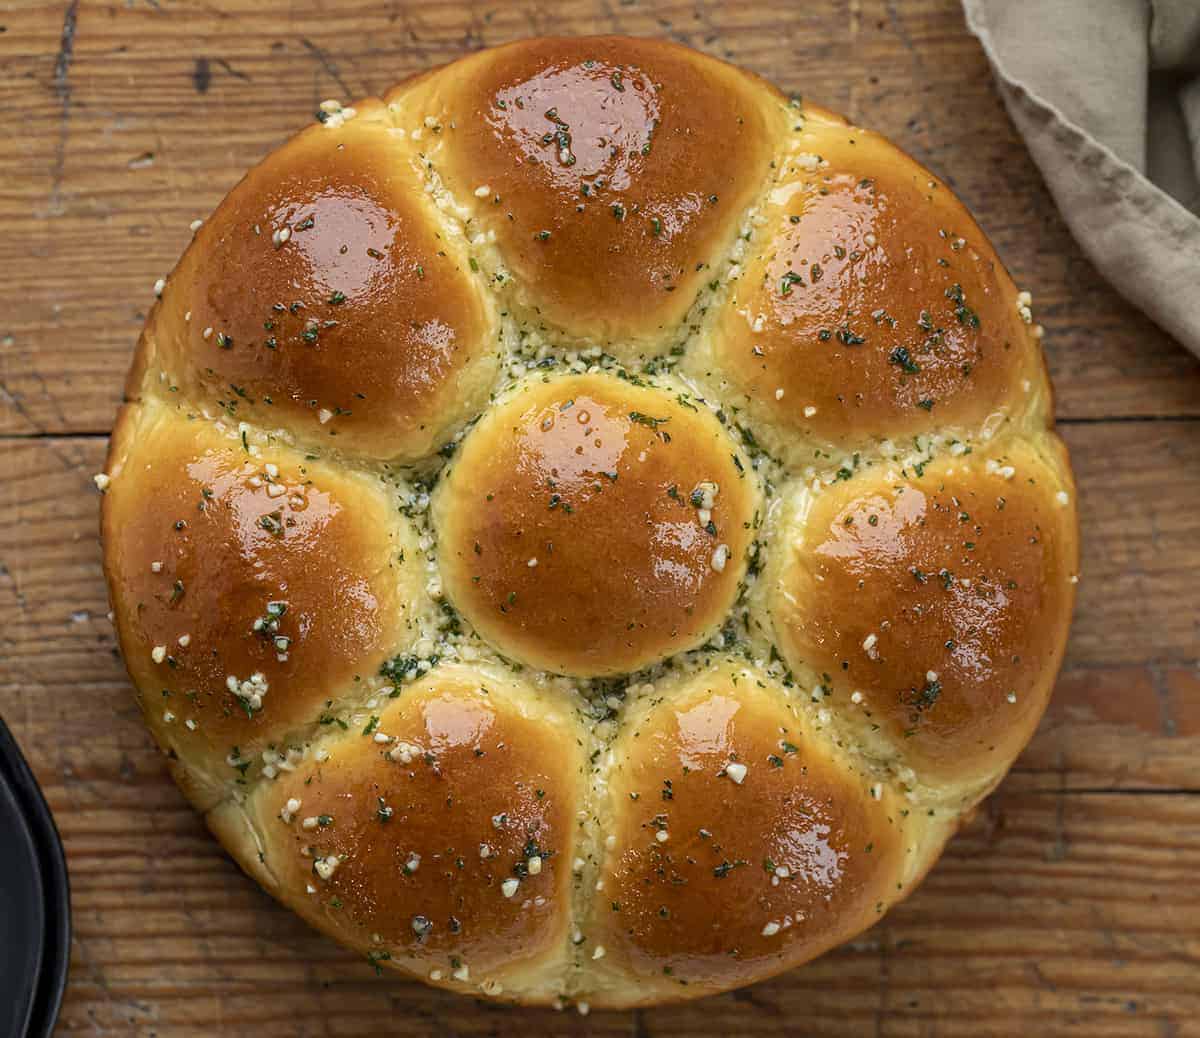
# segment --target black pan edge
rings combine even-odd
[[[0,717],[0,779],[11,791],[24,819],[37,863],[44,901],[44,920],[43,953],[25,1032],[20,1038],[50,1038],[53,1032],[66,983],[70,954],[70,900],[67,867],[60,837],[42,793],[11,732]]]

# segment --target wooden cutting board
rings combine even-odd
[[[0,3],[0,596],[0,710],[23,743],[59,821],[72,868],[76,937],[61,1034],[156,1036],[269,1035],[991,1035],[1176,1036],[1200,1033],[1200,362],[1114,296],[1073,243],[1001,105],[983,56],[953,0],[740,3],[603,0],[473,3],[396,0],[108,0]],[[408,73],[525,34],[619,32],[671,37],[733,61],[886,133],[947,179],[975,212],[1022,287],[1032,288],[1057,390],[1059,420],[1078,473],[1085,552],[1079,605],[1065,669],[1045,723],[1007,781],[956,841],[918,893],[858,940],[806,968],[743,991],[680,1007],[579,1016],[491,1007],[386,976],[312,932],[241,876],[177,793],[135,710],[106,618],[91,473],[99,470],[128,358],[157,278],[167,272],[189,238],[188,222],[207,213],[249,165],[310,119],[319,100],[378,92]]]

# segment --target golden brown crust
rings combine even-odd
[[[419,127],[426,116],[438,120],[441,136],[425,143],[428,157],[453,194],[472,205],[477,223],[494,234],[506,268],[516,279],[520,298],[535,316],[575,338],[612,344],[611,351],[623,356],[660,353],[733,237],[745,210],[766,181],[781,120],[778,94],[759,79],[686,48],[654,41],[609,37],[532,39],[485,51],[414,88],[402,87],[387,96],[401,108],[401,124]]]
[[[1028,740],[1045,707],[1063,654],[1078,565],[1072,485],[1063,454],[1044,460],[1025,444],[1014,443],[925,465],[920,474],[878,469],[827,489],[810,501],[803,523],[783,530],[785,558],[771,600],[772,615],[783,652],[792,665],[818,674],[846,724],[869,742],[877,728],[920,781],[959,784],[975,795],[979,783],[995,779]]]
[[[922,879],[950,834],[999,780],[1038,722],[1063,652],[1078,560],[1073,487],[1030,311],[979,229],[946,186],[886,141],[704,55],[664,42],[603,37],[522,41],[428,71],[352,108],[325,101],[321,118],[253,169],[201,227],[146,321],[100,486],[107,577],[119,639],[149,727],[169,755],[172,774],[243,868],[301,916],[384,968],[489,999],[620,1007],[693,997],[764,978],[853,937]]]
[[[701,404],[602,374],[533,381],[488,413],[469,434],[436,495],[434,510],[445,586],[452,601],[503,654],[547,670],[584,676],[626,673],[702,642],[720,623],[734,600],[756,521],[757,489],[753,474],[714,416]]]
[[[386,656],[409,643],[425,577],[414,537],[377,482],[283,448],[242,442],[238,434],[161,405],[147,403],[127,412],[118,431],[103,512],[106,572],[122,650],[152,732],[197,776],[192,793],[200,801],[221,793],[259,763],[259,753],[293,731],[315,722],[326,702],[346,695],[360,678],[373,676]]]
[[[796,135],[764,214],[766,222],[714,332],[711,350],[690,357],[691,367],[742,399],[768,439],[786,452],[796,436],[850,446],[885,437],[897,439],[941,427],[980,423],[996,408],[1018,411],[1028,402],[1029,382],[1042,383],[1037,345],[1018,311],[1016,288],[982,231],[947,187],[883,137],[806,108],[803,133]]]
[[[559,975],[567,947],[575,817],[585,770],[571,705],[497,671],[443,664],[346,731],[334,729],[300,768],[256,789],[239,811],[219,813],[215,826],[233,853],[274,887],[275,894],[313,923],[369,957],[372,962],[466,990],[543,1001],[559,994]]]
[[[756,669],[724,662],[647,701],[629,717],[612,750],[614,762],[607,778],[613,809],[614,845],[605,863],[603,900],[596,910],[595,940],[602,943],[612,967],[632,974],[645,989],[642,998],[693,996],[757,979],[809,959],[873,922],[901,892],[906,866],[905,806],[892,791],[857,767],[788,701],[785,689]]]
[[[491,301],[469,270],[466,256],[445,236],[410,164],[415,160],[377,102],[367,102],[349,123],[332,127],[316,125],[292,139],[247,174],[200,229],[165,286],[162,300],[148,321],[144,345],[151,379],[161,370],[190,396],[221,407],[234,417],[287,428],[306,441],[385,459],[413,460],[428,454],[484,405],[497,368],[498,324]]]

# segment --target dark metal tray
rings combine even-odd
[[[22,1038],[49,1038],[53,1031],[66,980],[70,951],[70,909],[67,870],[60,839],[43,796],[11,733],[0,718],[0,1035]]]

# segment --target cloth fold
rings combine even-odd
[[[979,39],[997,77],[1006,107],[1025,141],[1071,231],[1087,255],[1115,289],[1200,357],[1200,0],[963,0],[968,27]]]

